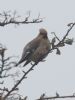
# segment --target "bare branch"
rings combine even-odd
[[[75,25],[75,23],[70,23],[70,26],[68,23],[69,29],[68,28],[67,32],[60,42],[55,46],[58,46],[62,43],[64,43],[64,41],[68,35],[69,33]]]
[[[30,71],[32,71],[36,64],[37,66],[38,62],[34,64],[33,64],[31,68],[26,72],[24,72],[24,74],[21,78],[13,87],[9,92],[5,95],[3,100],[4,100],[16,89],[14,88],[18,88],[17,87],[25,78]]]
[[[47,97],[43,97],[42,99],[40,98],[35,100],[49,100],[58,99],[61,98],[59,99],[66,98],[75,98],[75,95],[71,95],[63,96],[58,95],[60,96],[55,95],[57,96]]]
[[[55,33],[56,32],[51,32],[52,35],[53,33],[55,37],[59,42],[60,40]]]
[[[18,56],[11,56],[6,58],[5,55],[5,51],[7,50],[6,47],[4,47],[1,43],[0,48],[0,78],[5,78],[11,76],[13,74],[7,74],[9,71],[10,69],[11,71],[12,67],[13,69],[16,62],[10,60],[13,58]]]
[[[17,25],[21,24],[25,24],[34,23],[38,23],[43,22],[43,19],[39,17],[41,16],[39,16],[35,19],[29,20],[30,16],[30,11],[28,15],[28,16],[23,19],[25,20],[21,20],[18,18],[22,18],[18,15],[17,16],[17,12],[15,10],[13,14],[11,14],[11,11],[7,12],[4,11],[3,13],[0,13],[0,17],[2,20],[0,22],[0,26],[4,26],[10,24],[17,24]]]
[[[47,53],[52,53],[50,52],[56,49],[57,50],[56,54],[60,54],[59,46],[60,47],[62,47],[66,45],[64,44],[72,45],[72,44],[74,41],[74,39],[67,38],[67,37],[69,33],[75,25],[75,23],[71,23],[71,25],[70,25],[68,30],[67,31],[65,35],[61,40],[57,37],[55,33],[52,33],[56,36],[52,39],[51,45],[52,43],[52,47],[51,50]],[[57,45],[56,43],[55,45],[56,41],[55,39],[59,40],[58,41]]]
[[[4,88],[6,87],[2,88],[4,89],[0,88],[0,91],[2,91],[5,92],[3,91],[9,92],[8,88]]]

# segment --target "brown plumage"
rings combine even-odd
[[[31,62],[32,61],[37,62],[44,59],[47,55],[49,50],[50,50],[51,46],[50,47],[50,42],[47,35],[47,31],[45,29],[41,28],[39,31],[39,35],[25,46],[23,50],[22,56],[20,60],[16,66],[23,62],[25,62],[24,66]]]

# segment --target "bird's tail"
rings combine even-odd
[[[24,61],[24,59],[22,59],[15,65],[16,67]]]
[[[16,63],[15,66],[17,67],[19,64],[20,63]]]
[[[32,61],[27,60],[23,66],[24,67]]]

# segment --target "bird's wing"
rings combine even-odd
[[[39,45],[41,38],[36,38],[34,39],[25,46],[23,50],[22,56],[19,62],[19,64],[26,60],[30,59],[29,58],[32,54],[37,48]]]
[[[47,40],[43,39],[40,44],[38,48],[37,48],[33,54],[31,60],[32,58],[32,61],[36,62],[41,61],[46,57],[49,52],[51,45],[50,47],[50,43],[49,40]]]

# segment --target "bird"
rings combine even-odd
[[[17,66],[22,63],[25,62],[23,66],[25,66],[31,62],[32,62],[32,61],[36,63],[37,62],[42,61],[47,55],[51,47],[50,43],[50,39],[49,41],[46,29],[42,28],[41,29],[40,27],[38,36],[31,41],[24,47],[22,55],[20,61],[15,65]]]

